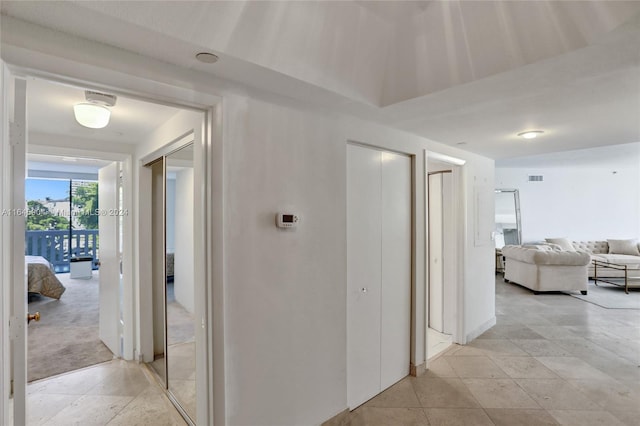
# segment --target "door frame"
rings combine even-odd
[[[453,278],[455,299],[453,306],[443,306],[443,309],[454,309],[456,313],[454,330],[452,338],[453,343],[466,344],[464,330],[464,271],[465,241],[464,188],[465,160],[431,151],[425,150],[425,181],[427,181],[430,173],[428,166],[429,160],[435,161],[446,164],[451,170],[451,177],[452,197],[454,216],[452,223],[455,242],[452,255],[456,259]],[[428,286],[429,268],[429,261],[425,262],[427,282],[427,287],[425,304],[426,308],[425,323],[425,334],[428,332],[429,310],[429,290]],[[425,336],[425,352],[427,364],[427,369],[429,360],[427,337]],[[428,225],[426,242],[427,250],[427,260],[429,257],[428,247],[429,242]],[[428,202],[425,206],[427,224],[429,219]],[[424,190],[429,190],[426,184]]]
[[[122,73],[106,68],[97,69],[83,68],[79,71],[71,67],[61,67],[45,55],[34,53],[31,57],[18,59],[31,61],[28,66],[2,61],[3,104],[6,108],[9,97],[5,81],[9,71],[12,78],[25,78],[34,77],[60,83],[83,87],[90,90],[107,91],[113,94],[149,102],[202,112],[202,154],[203,176],[198,176],[204,207],[203,228],[204,251],[205,263],[202,268],[206,297],[206,309],[202,323],[205,340],[200,357],[205,360],[206,392],[198,394],[198,402],[204,413],[205,424],[225,425],[224,330],[223,251],[224,247],[223,212],[223,165],[222,98],[157,80]],[[132,316],[136,337],[136,347],[140,345],[140,308],[140,284],[138,270],[140,264],[136,237],[134,237],[131,266],[134,285],[131,290]],[[9,392],[4,379],[0,413],[4,419],[9,419]],[[3,374],[12,372],[6,360],[10,350],[7,337],[2,336]],[[139,178],[131,160],[130,169],[134,184]],[[8,138],[8,129],[3,129],[2,138]],[[7,289],[2,288],[3,301],[7,295]],[[134,359],[142,358],[135,348]],[[136,200],[132,192],[132,206],[136,205]],[[8,317],[8,311],[3,311],[3,320]],[[140,231],[133,227],[133,235]],[[2,114],[8,116],[7,107]],[[3,240],[9,237],[3,235]],[[6,182],[4,175],[2,182]]]
[[[134,250],[133,243],[134,237],[133,214],[123,215],[123,227],[122,231],[124,238],[122,244],[122,275],[123,283],[122,304],[122,315],[124,323],[123,330],[123,343],[122,354],[114,354],[120,355],[126,360],[134,360],[135,342],[135,332],[136,326],[134,297]],[[133,200],[134,182],[132,174],[132,154],[100,151],[89,149],[64,147],[56,145],[31,144],[27,146],[27,154],[35,154],[89,158],[120,163],[122,172],[123,203],[122,208],[133,213]]]
[[[419,175],[416,174],[417,166],[417,157],[415,153],[407,152],[385,146],[376,145],[353,140],[347,140],[345,146],[345,171],[348,166],[346,162],[346,153],[349,145],[358,146],[362,148],[402,155],[408,157],[410,160],[411,189],[410,187],[411,201],[411,239],[410,243],[411,247],[411,269],[410,274],[411,278],[410,289],[410,318],[409,322],[410,328],[410,345],[409,352],[410,356],[408,370],[410,376],[417,376],[416,357],[416,349],[417,333],[418,327],[416,321],[419,321],[417,313],[418,309],[417,303],[420,298],[417,295],[418,288],[417,281],[417,270],[418,266],[416,245],[419,239],[417,233],[416,219],[418,215],[417,210],[417,179]],[[348,288],[345,294],[345,303],[348,304]],[[347,351],[346,356],[347,363],[346,366],[348,371],[349,366],[348,361],[349,355]],[[347,396],[349,385],[347,372]],[[346,329],[348,330],[349,327],[347,314],[347,320]],[[350,411],[358,407],[349,407]],[[348,352],[349,346],[347,342],[346,348]],[[345,219],[348,214],[345,210]]]

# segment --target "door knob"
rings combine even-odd
[[[40,314],[41,313],[37,312],[34,314],[27,314],[27,320],[29,324],[32,320],[39,322],[40,318]]]
[[[360,290],[364,293],[368,292],[368,288],[364,287]]]

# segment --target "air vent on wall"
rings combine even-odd
[[[531,182],[539,182],[543,181],[543,176],[541,175],[529,175],[528,177],[528,181]]]

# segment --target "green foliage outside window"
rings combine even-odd
[[[27,217],[27,230],[65,230],[69,228],[69,221],[67,217],[54,215],[50,209],[38,201],[30,200],[27,205],[29,213]]]
[[[73,196],[73,208],[80,213],[77,217],[78,223],[85,229],[98,229],[98,216],[96,213],[98,209],[98,182],[87,182],[76,187]]]

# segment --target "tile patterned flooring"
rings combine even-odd
[[[640,426],[640,310],[607,309],[561,294],[534,295],[528,290],[503,282],[501,276],[496,281],[496,303],[497,325],[466,346],[453,345],[431,363],[427,372],[418,378],[408,377],[352,412],[346,422],[351,426],[403,425],[430,426],[462,425],[467,426],[497,425],[502,426],[550,425],[587,426]],[[136,364],[116,360],[28,385],[29,425],[185,425],[184,421],[155,384],[148,371]]]
[[[133,425],[174,426],[186,424],[182,418],[162,391],[154,382],[150,372],[136,363],[116,360],[28,384],[28,425],[56,426],[87,425]]]
[[[496,303],[497,325],[466,346],[454,345],[430,363],[428,372],[418,378],[408,377],[352,412],[346,421],[349,426],[407,425],[426,426],[472,426],[493,425],[504,426],[547,425],[590,426],[640,426],[640,310],[622,309],[606,309],[563,294],[534,295],[530,291],[512,284],[504,283],[501,275],[496,278]]]

